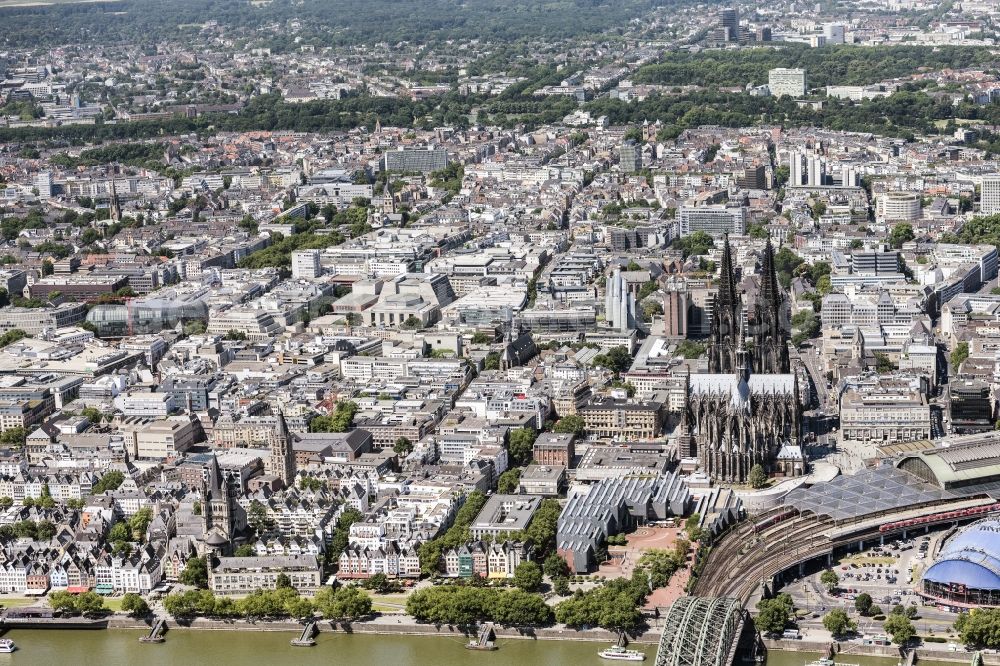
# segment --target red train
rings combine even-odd
[[[798,515],[799,511],[796,509],[792,508],[760,520],[754,526],[754,531],[758,532],[766,528],[790,518]]]
[[[915,518],[883,524],[879,529],[880,532],[885,532],[908,528],[926,524],[964,518],[1000,511],[1000,502],[993,504],[952,511],[943,512]]]

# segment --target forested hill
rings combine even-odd
[[[275,27],[269,46],[278,51],[298,48],[299,44],[327,45],[406,41],[421,43],[448,38],[512,41],[524,38],[566,38],[595,34],[622,24],[657,7],[678,4],[687,0],[303,0],[275,0],[265,5],[253,5],[247,0],[121,0],[117,2],[70,3],[39,7],[0,7],[0,24],[4,25],[0,45],[27,47],[41,45],[103,42],[153,43],[161,39],[181,36],[185,30],[198,30],[206,21],[215,20],[229,29]],[[288,25],[293,19],[301,23],[295,30]]]

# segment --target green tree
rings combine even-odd
[[[14,535],[19,538],[37,539],[38,535],[37,530],[37,526],[34,521],[24,520],[13,524]]]
[[[518,489],[521,472],[521,468],[511,468],[502,473],[498,479],[497,486],[497,492],[504,494],[512,494],[516,493]]]
[[[131,533],[132,540],[137,541],[143,541],[149,524],[152,520],[152,509],[149,507],[144,507],[138,511],[129,518],[128,523]]]
[[[592,362],[594,366],[606,368],[617,375],[624,372],[628,371],[632,364],[633,357],[625,347],[619,346],[611,348],[606,354],[599,354],[594,357]]]
[[[779,634],[784,630],[787,623],[788,616],[790,611],[785,603],[778,599],[762,599],[757,603],[758,614],[754,619],[755,625],[759,631],[764,633]]]
[[[141,595],[129,592],[122,596],[121,609],[135,618],[139,618],[147,616],[150,612],[150,608]]]
[[[499,352],[490,352],[484,359],[484,364],[483,366],[484,370],[499,370],[500,368],[501,356]]]
[[[953,368],[957,371],[961,364],[963,362],[969,357],[969,344],[966,342],[959,342],[951,353],[950,358]]]
[[[829,612],[824,616],[822,621],[823,625],[835,638],[840,637],[856,629],[856,624],[852,621],[844,610],[836,608]]]
[[[36,531],[37,539],[41,541],[46,541],[51,539],[55,536],[56,530],[55,524],[47,520],[41,520],[36,523]]]
[[[639,609],[648,592],[648,581],[641,574],[636,580],[618,579],[606,582],[603,586],[586,592],[579,592],[556,606],[556,620],[571,627],[599,626],[610,631],[623,631],[633,634],[643,623],[642,615]]]
[[[179,577],[180,582],[189,586],[203,589],[207,589],[208,583],[207,559],[203,557],[192,557],[187,562]]]
[[[863,616],[867,616],[872,607],[873,603],[872,597],[867,593],[861,593],[855,598],[854,605],[856,609]]]
[[[955,627],[963,643],[967,645],[980,648],[995,649],[1000,648],[1000,609],[994,608],[979,608],[966,612],[960,613],[955,622]]]
[[[654,300],[643,302],[642,307],[642,311],[646,322],[647,321],[651,321],[655,315],[662,315],[664,311],[661,302]]]
[[[522,466],[526,465],[531,461],[533,454],[533,447],[537,434],[532,428],[519,428],[510,432],[508,438],[508,452],[510,456],[512,464],[516,466]]]
[[[880,373],[888,373],[892,372],[897,368],[888,355],[880,352],[875,352],[874,355],[876,363],[876,371]]]
[[[487,344],[493,341],[495,337],[483,331],[476,331],[472,336],[471,340],[472,344]]]
[[[247,520],[248,524],[254,531],[257,536],[262,536],[267,534],[274,530],[276,526],[275,522],[268,509],[263,503],[255,499],[250,502],[247,512]]]
[[[124,475],[121,471],[113,470],[104,474],[97,482],[93,484],[92,493],[96,495],[102,494],[108,491],[115,491],[124,481]]]
[[[338,518],[337,525],[331,540],[331,548],[330,557],[333,559],[339,558],[340,555],[348,545],[350,526],[357,522],[361,521],[365,518],[358,510],[352,507],[347,507]]]
[[[314,614],[314,605],[310,600],[298,596],[285,600],[285,611],[289,617],[300,619],[310,619]]]
[[[276,588],[280,589],[285,588],[292,588],[291,580],[289,576],[285,573],[281,571],[276,578],[275,583]]]
[[[822,296],[828,295],[832,289],[832,283],[830,275],[822,275],[817,280],[815,284],[818,293]]]
[[[12,329],[0,335],[0,349],[14,343],[27,337],[31,337],[27,333],[20,329]],[[40,302],[39,308],[42,305]],[[24,303],[20,303],[19,304],[24,305]]]
[[[691,256],[706,255],[715,246],[714,239],[706,232],[700,230],[683,237],[673,240],[673,247],[681,250],[684,258]]]
[[[890,614],[884,623],[883,627],[886,633],[892,637],[893,643],[900,645],[905,645],[916,635],[916,631],[911,621],[905,615],[897,614]]]
[[[553,587],[553,591],[559,596],[567,596],[572,593],[567,576],[557,576],[552,579]]]
[[[576,415],[567,415],[557,421],[552,430],[557,433],[571,433],[577,436],[582,436],[586,429],[586,424],[582,416]]]
[[[513,579],[514,585],[525,592],[535,592],[540,588],[542,581],[542,569],[537,563],[530,561],[524,561],[515,568]]]
[[[93,617],[101,614],[107,611],[103,597],[92,591],[88,591],[77,595],[75,602],[76,611],[86,617]]]
[[[26,433],[24,427],[16,426],[5,430],[0,433],[0,443],[6,446],[21,447],[25,444]]]
[[[915,235],[911,224],[903,222],[896,225],[891,231],[887,239],[889,243],[892,247],[897,249],[901,248],[903,244],[914,239]]]
[[[196,592],[191,591],[187,592],[171,594],[166,596],[163,601],[164,609],[173,617],[179,619],[186,619],[195,617],[198,613],[198,609],[197,602],[198,596]]]
[[[413,444],[406,436],[400,436],[394,441],[393,450],[399,457],[406,457],[413,449]]]
[[[698,541],[703,536],[701,526],[700,528],[701,518],[700,513],[694,513],[685,520],[684,529],[690,541]]]
[[[760,489],[765,487],[768,482],[768,477],[762,466],[759,463],[752,466],[747,478],[750,486],[755,489]]]
[[[102,412],[98,409],[93,407],[86,407],[81,410],[81,415],[88,419],[92,424],[99,424],[103,420],[104,416]]]
[[[552,616],[552,611],[541,596],[519,588],[499,592],[490,610],[493,621],[505,626],[533,626],[550,624]]]
[[[565,578],[570,574],[568,566],[563,558],[553,551],[543,562],[543,573],[553,579],[560,577]]]
[[[108,535],[108,540],[111,542],[126,542],[131,540],[132,532],[129,526],[126,522],[117,522],[110,528]]]
[[[256,555],[256,552],[253,546],[249,544],[243,544],[236,548],[234,552],[234,556],[239,557],[252,557]]]
[[[325,416],[317,416],[312,419],[309,424],[309,428],[310,432],[347,432],[352,426],[354,417],[358,410],[357,404],[352,401],[339,401],[336,406],[333,414]]]
[[[556,535],[558,520],[561,513],[561,506],[558,500],[552,499],[544,499],[523,534],[525,540],[529,540],[535,544],[536,557],[543,561],[556,550]]]
[[[49,594],[48,601],[51,608],[57,613],[72,614],[76,613],[75,595],[65,591],[55,591]]]
[[[386,594],[400,589],[399,584],[393,580],[389,579],[384,573],[378,573],[369,577],[364,583],[364,587],[380,594]]]
[[[839,576],[831,568],[823,571],[820,577],[820,582],[829,592],[833,592],[837,587],[839,583]]]
[[[706,352],[706,346],[702,344],[689,340],[684,340],[677,344],[676,353],[683,358],[691,360],[700,358]]]
[[[636,569],[645,573],[652,587],[657,588],[665,587],[674,573],[680,568],[682,562],[674,550],[654,549],[649,549],[642,554],[636,565]]]
[[[797,346],[819,335],[820,331],[820,323],[814,312],[807,310],[803,310],[792,316],[792,325],[797,331],[793,336],[793,343]]]
[[[326,619],[340,621],[352,621],[371,615],[372,603],[371,598],[357,587],[345,586],[334,590],[328,587],[321,588],[314,597],[314,603],[318,612]]]

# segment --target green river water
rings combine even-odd
[[[613,663],[600,659],[596,653],[608,644],[566,641],[501,640],[496,652],[474,652],[466,650],[458,637],[421,636],[320,634],[313,648],[290,647],[292,634],[284,632],[170,631],[164,644],[140,644],[138,639],[142,632],[126,630],[11,630],[4,635],[16,643],[18,650],[12,654],[0,654],[0,666],[7,664],[51,666],[133,666],[186,665],[237,666],[293,664],[297,666],[319,665],[436,666],[595,666]],[[804,653],[771,652],[766,666],[803,666],[818,656]],[[837,662],[862,666],[896,666],[898,660],[844,655]],[[649,655],[646,664],[652,664],[656,646],[633,646]],[[956,666],[927,661],[920,661],[920,666]]]

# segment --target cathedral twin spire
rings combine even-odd
[[[749,353],[745,350],[745,340],[743,306],[737,287],[730,244],[727,235],[724,242],[719,288],[715,302],[708,352],[709,372],[722,374],[746,371],[746,360],[742,356],[749,355],[749,363],[754,372],[766,374],[788,374],[790,366],[787,345],[787,333],[781,323],[783,319],[783,299],[776,275],[773,247],[769,239],[764,250],[759,294],[753,314],[753,346]]]
[[[728,237],[727,235],[724,242],[719,289],[715,300],[708,352],[709,372],[722,374],[735,372],[737,368],[737,339],[741,330],[742,312],[741,302],[736,289],[736,283]]]

